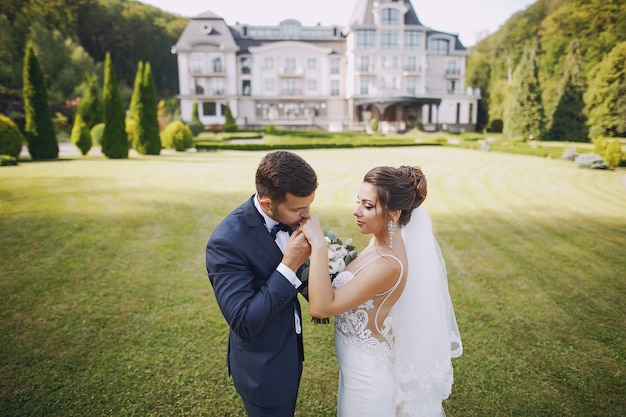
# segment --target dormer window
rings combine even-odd
[[[449,54],[449,40],[433,38],[428,40],[428,51],[433,54],[438,55],[445,55]]]
[[[380,11],[380,21],[381,25],[400,25],[400,13],[397,9],[387,8]]]

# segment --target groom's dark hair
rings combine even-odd
[[[318,185],[316,173],[310,165],[301,157],[293,153],[286,151],[276,151],[267,154],[262,158],[256,172],[256,190],[260,197],[268,196],[273,202],[278,203],[285,201],[288,193],[298,197],[304,197],[308,196],[314,192]]]

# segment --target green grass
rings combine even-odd
[[[226,374],[225,359],[227,328],[214,299],[204,266],[204,246],[214,226],[233,208],[253,193],[254,170],[264,152],[221,151],[132,157],[127,160],[108,160],[98,155],[0,168],[0,332],[0,416],[244,416],[243,407]],[[297,151],[319,172],[320,185],[313,208],[327,228],[354,239],[360,249],[367,240],[357,234],[351,214],[361,177],[372,166],[409,164],[422,166],[429,181],[428,209],[448,266],[449,284],[465,348],[464,356],[455,360],[455,386],[445,405],[447,416],[626,416],[625,310],[626,284],[626,205],[625,170],[608,171],[579,169],[569,161],[445,147],[422,147],[314,150]],[[332,341],[332,326],[315,326],[305,319],[305,366],[297,410],[297,417],[335,416],[337,368]]]

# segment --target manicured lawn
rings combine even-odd
[[[0,373],[0,416],[244,416],[243,408],[226,374],[225,359],[227,328],[214,299],[204,266],[204,246],[213,228],[229,211],[254,192],[254,172],[263,152],[223,151],[110,160],[98,155],[0,168]],[[626,416],[626,307],[626,170],[602,171],[579,169],[572,163],[555,159],[444,147],[423,146],[402,148],[309,150],[298,151],[319,173],[320,185],[313,208],[327,227],[343,237],[353,237],[360,249],[367,240],[357,234],[351,213],[362,176],[373,165],[421,165],[430,183],[426,203],[447,263],[450,289],[465,347],[464,355],[455,361],[455,386],[445,406],[448,417],[489,416]],[[305,367],[298,404],[297,417],[334,416],[337,368],[332,341],[332,326],[315,326],[305,319]]]

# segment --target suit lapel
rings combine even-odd
[[[253,200],[254,194],[248,201],[243,208],[245,219],[250,232],[251,237],[256,241],[261,248],[271,256],[271,259],[282,259],[282,253],[275,242],[271,235],[267,230],[263,218],[256,208]]]

